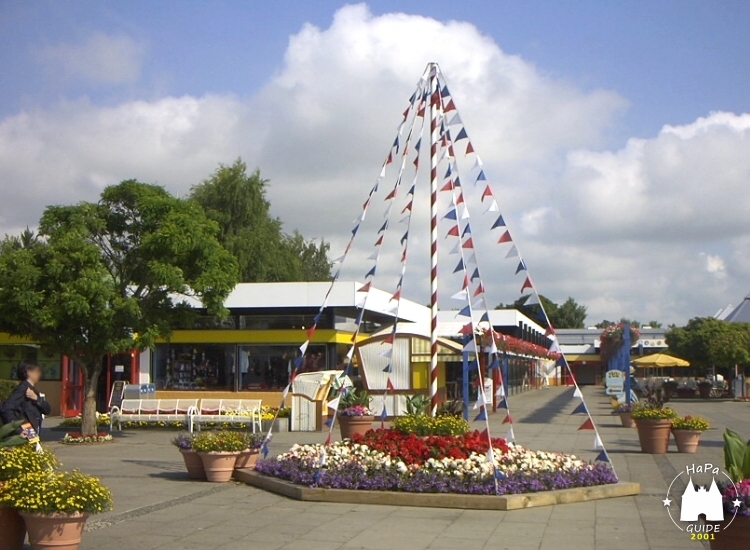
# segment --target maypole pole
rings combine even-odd
[[[438,156],[439,129],[437,122],[440,104],[438,90],[437,63],[429,63],[428,67],[430,83],[429,87],[430,93],[429,109],[430,117],[430,175],[431,195],[430,202],[431,224],[431,270],[430,279],[431,297],[430,301],[431,317],[430,340],[430,389],[431,411],[432,416],[436,416],[438,405],[438,354],[437,331],[438,305],[437,241],[437,224],[438,165],[439,161]]]

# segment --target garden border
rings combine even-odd
[[[620,482],[613,484],[565,489],[533,493],[501,495],[477,495],[446,493],[422,493],[316,488],[297,485],[281,479],[270,477],[249,469],[235,470],[235,479],[252,486],[300,501],[328,502],[358,504],[369,504],[464,509],[493,510],[505,511],[552,505],[565,504],[636,495],[641,493],[640,483],[628,482]]]

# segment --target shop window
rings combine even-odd
[[[61,380],[61,355],[47,348],[29,344],[0,345],[0,379],[16,379],[16,368],[20,361],[26,359],[38,362],[42,368],[43,372],[43,380]]]
[[[153,379],[158,389],[193,390],[234,390],[235,364],[235,345],[165,345],[156,345],[153,356],[154,362],[154,374]]]
[[[238,347],[238,354],[239,388],[244,390],[277,389],[282,388],[288,384],[290,374],[294,366],[294,361],[298,354],[298,346],[247,345]],[[327,354],[325,345],[310,345],[298,372],[314,372],[327,369]]]

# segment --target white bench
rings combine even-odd
[[[139,422],[184,422],[189,424],[191,415],[197,410],[198,399],[124,399],[119,406],[113,406],[110,411],[110,430],[116,422],[120,431],[122,422],[134,421]]]
[[[262,400],[248,399],[202,399],[199,406],[193,409],[188,419],[189,429],[192,433],[196,425],[199,431],[201,423],[211,422],[218,423],[248,424],[252,425],[252,431],[261,430],[261,410]]]

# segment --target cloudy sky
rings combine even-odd
[[[558,302],[570,295],[589,307],[589,321],[622,316],[678,323],[740,301],[750,287],[750,4],[740,1],[574,2],[530,1],[416,2],[406,1],[348,5],[335,2],[32,2],[0,2],[0,233],[13,233],[35,223],[45,205],[94,199],[103,186],[131,178],[161,184],[182,195],[216,168],[240,156],[270,179],[273,209],[288,229],[332,241],[332,256],[338,256],[396,133],[401,114],[427,62],[438,61],[509,226],[539,291]],[[523,280],[492,235],[481,232],[477,253],[491,302],[515,300]],[[427,193],[417,196],[412,236],[407,295],[426,301]],[[375,228],[369,228],[341,276],[361,279],[367,270]],[[398,258],[386,252],[376,286],[392,287]],[[479,198],[475,192],[471,218],[482,226]],[[447,275],[454,260],[443,255]],[[452,292],[448,276],[442,294]]]

